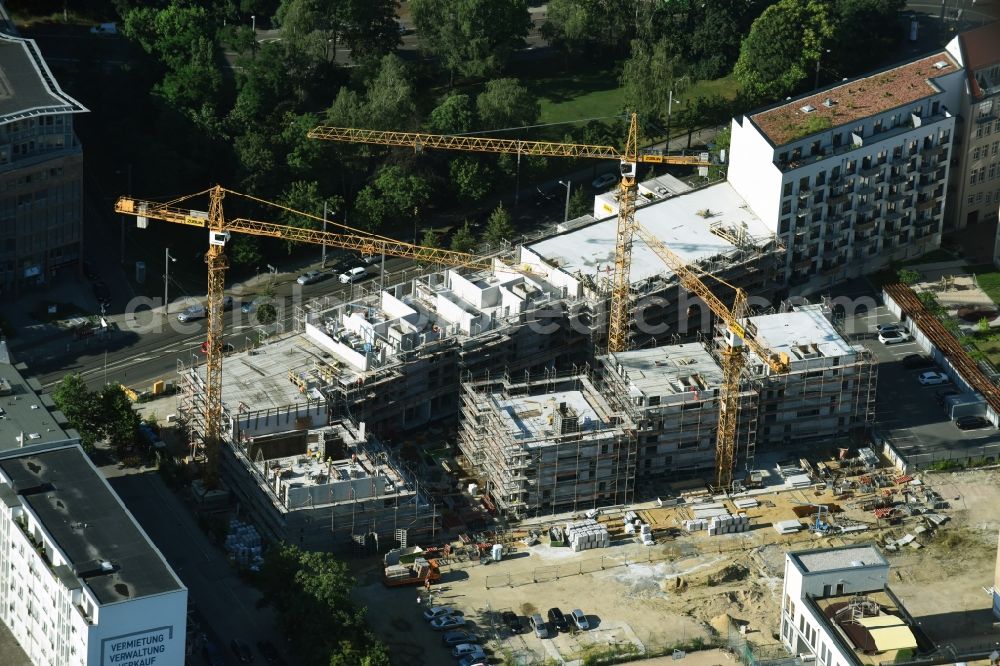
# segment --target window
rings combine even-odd
[[[1000,148],[1000,141],[994,141],[992,145],[992,156],[996,156],[998,153],[998,148]],[[1000,132],[1000,130],[997,131]]]
[[[993,192],[986,192],[985,195],[985,203],[987,204],[991,203],[992,193]]]
[[[981,124],[977,129],[976,134],[976,138],[981,138],[983,135],[983,128]]]
[[[792,182],[788,182],[784,184],[783,191],[783,196],[787,197],[791,195],[792,193]]]
[[[976,194],[976,198],[975,202],[976,204],[980,204],[982,202],[983,198],[983,193],[981,192]]]
[[[973,160],[978,160],[980,156],[980,147],[976,147],[973,152]]]

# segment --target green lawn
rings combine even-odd
[[[976,272],[976,276],[979,287],[996,303],[1000,305],[1000,272],[993,270],[992,271]]]
[[[997,336],[990,336],[987,338],[982,338],[976,337],[974,340],[975,347],[985,354],[988,361],[995,368],[1000,368],[1000,339],[997,339]]]

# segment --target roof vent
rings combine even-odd
[[[942,60],[934,63],[933,67],[938,70],[941,70],[950,66],[948,62]]]
[[[801,111],[805,113],[809,113],[813,112],[817,109],[816,108],[810,104],[806,104],[805,106],[801,107],[800,108]]]
[[[836,103],[833,99],[828,97],[823,101],[823,105],[828,108],[829,108],[833,107]]]
[[[865,566],[865,565],[863,561],[853,560],[855,561],[851,561],[851,566],[854,567],[861,567]]]

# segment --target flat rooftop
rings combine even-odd
[[[815,357],[816,352],[823,357],[837,357],[855,353],[855,349],[845,340],[825,315],[822,304],[800,306],[791,312],[749,317],[750,323],[757,328],[756,337],[761,343],[776,353],[786,352],[792,361]]]
[[[36,43],[32,40],[0,33],[0,125],[35,116],[86,112],[87,108],[62,91],[41,55]]]
[[[579,431],[585,433],[606,427],[605,416],[599,415],[590,397],[578,390],[571,390],[532,396],[505,398],[499,394],[493,394],[492,399],[494,406],[498,409],[511,437],[514,441],[538,439],[557,435],[555,424],[557,412],[567,413],[576,416],[579,426]]]
[[[297,334],[270,342],[253,350],[231,354],[224,358],[222,373],[222,401],[229,409],[235,410],[240,402],[255,410],[286,407],[293,404],[325,399],[316,388],[300,391],[300,386],[291,380],[289,372],[298,377],[313,370],[318,362],[332,367],[337,362],[331,355],[315,345],[304,334]],[[198,367],[198,375],[204,380],[205,366]]]
[[[614,362],[627,374],[630,397],[676,395],[718,388],[723,382],[723,372],[715,358],[699,343],[687,343],[609,354]]]
[[[787,555],[795,562],[804,573],[814,573],[847,569],[861,565],[870,566],[888,566],[888,562],[882,555],[875,546],[869,544],[834,548],[826,548],[804,551],[792,552]]]
[[[40,451],[10,451],[0,454],[0,471],[9,480],[14,491],[37,517],[68,560],[74,571],[101,604],[106,604],[180,590],[183,586],[160,554],[124,507],[79,446],[72,445]],[[113,571],[103,572],[100,567],[101,561],[113,563]]]
[[[861,119],[879,114],[940,92],[932,79],[959,71],[959,66],[947,52],[942,50],[938,53],[847,82],[825,90],[795,99],[784,104],[750,115],[751,119],[774,146],[780,146],[800,138],[832,128],[849,124]],[[803,107],[812,107],[812,111],[804,112]],[[831,105],[825,105],[827,99],[831,100]]]
[[[716,223],[725,229],[745,230],[749,237],[770,240],[772,235],[764,223],[754,214],[745,201],[728,182],[722,182],[658,201],[637,209],[635,219],[690,265],[713,256],[728,254],[736,248],[732,243],[711,231],[711,225]],[[530,250],[567,273],[589,275],[595,277],[610,277],[614,264],[615,240],[617,217],[609,217],[592,224],[554,236],[528,246]],[[662,261],[641,239],[635,237],[632,253],[631,279],[634,284],[660,274],[673,274]]]
[[[17,367],[0,361],[0,393],[10,393],[5,395],[0,395],[0,451],[19,448],[22,444],[27,445],[65,441],[71,437],[60,426],[56,416],[50,411],[51,397],[39,397]]]

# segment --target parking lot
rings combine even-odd
[[[869,347],[878,359],[876,422],[879,433],[890,440],[896,450],[906,458],[912,458],[922,468],[952,458],[977,458],[996,457],[1000,451],[1000,433],[993,426],[961,431],[948,416],[938,398],[941,392],[959,390],[952,384],[924,386],[919,383],[918,376],[927,370],[940,371],[938,367],[912,369],[905,366],[903,360],[908,356],[923,353],[917,343],[912,341],[887,345],[878,340],[875,327],[880,324],[894,323],[898,321],[885,307],[881,306],[868,313],[856,317],[846,327],[853,338]]]

